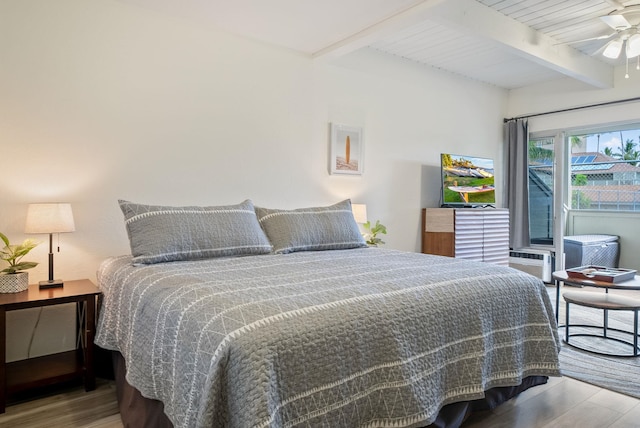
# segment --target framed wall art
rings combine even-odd
[[[330,128],[331,138],[330,163],[330,174],[362,175],[363,169],[363,131],[361,127],[350,126],[331,123]]]

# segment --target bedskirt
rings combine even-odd
[[[139,391],[128,383],[126,379],[126,367],[124,359],[120,353],[113,351],[113,359],[118,405],[124,428],[173,428],[173,424],[165,414],[163,404],[159,401],[143,397]],[[539,385],[546,384],[548,380],[548,376],[532,376],[524,378],[520,385],[516,386],[491,388],[486,392],[484,398],[445,405],[439,412],[435,421],[425,428],[457,428],[474,412],[490,410],[532,387]]]

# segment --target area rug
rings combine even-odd
[[[640,357],[623,358],[598,355],[574,348],[562,342],[560,357],[561,371],[563,375],[607,389],[635,397],[640,399]],[[588,337],[570,337],[570,343],[602,352],[628,354],[632,353],[632,346],[621,344],[614,341]],[[570,308],[571,324],[603,325],[603,310],[582,307],[572,304]],[[609,311],[609,327],[629,331],[633,330],[633,314],[628,311]],[[570,327],[570,333],[592,333],[601,334],[601,330],[576,327]],[[561,291],[569,291],[564,288],[568,288],[572,291],[600,292],[593,288],[562,287]],[[559,325],[565,325],[565,303],[560,301],[560,316]],[[632,341],[632,336],[610,331],[609,336]],[[555,306],[555,288],[548,287],[552,302]],[[563,341],[565,336],[564,327],[559,327],[558,333]],[[640,292],[634,292],[639,295],[634,297],[640,298]]]

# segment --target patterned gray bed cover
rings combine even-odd
[[[491,387],[516,385],[530,375],[560,376],[558,357],[560,346],[550,300],[541,280],[515,270],[485,263],[376,248],[223,258],[132,267],[130,255],[106,259],[98,270],[98,284],[104,295],[96,339],[98,346],[120,352],[125,357],[128,381],[146,397],[163,401],[166,413],[176,427],[283,427],[306,426],[355,427],[410,427],[430,424],[444,404],[483,397],[483,392]]]

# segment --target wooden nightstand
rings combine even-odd
[[[34,388],[38,388],[83,377],[86,392],[95,389],[95,376],[93,348],[96,320],[96,298],[101,292],[89,279],[66,281],[63,288],[39,289],[38,284],[29,285],[29,289],[19,293],[0,294],[0,413],[4,413],[7,399],[13,394]],[[65,352],[6,363],[6,312],[15,310],[76,302],[77,320],[77,349]]]

